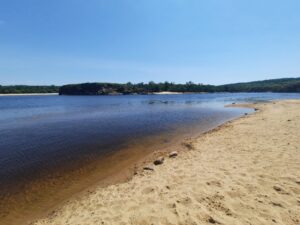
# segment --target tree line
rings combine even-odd
[[[30,93],[28,94],[35,93],[58,93],[60,88],[61,87],[52,85],[53,86],[36,86],[20,85],[0,86],[0,94],[19,94]]]
[[[300,93],[300,78],[285,78],[283,79],[276,79],[260,81],[222,85],[209,85],[198,83],[188,82],[184,84],[178,84],[171,82],[165,82],[157,83],[153,82],[143,83],[138,83],[134,84],[130,82],[125,84],[111,83],[90,83],[74,84],[59,86],[30,86],[24,85],[0,86],[0,94],[13,94],[36,93],[58,93],[61,95],[102,95],[125,94],[146,94],[158,92],[171,92],[194,93],[199,93],[206,92],[204,93],[225,92],[296,92]]]
[[[184,84],[178,84],[170,82],[156,83],[154,82],[133,84],[129,82],[125,84],[109,83],[87,83],[66,85],[62,86],[59,90],[59,94],[64,95],[102,95],[125,94],[146,94],[158,92],[171,92],[194,93],[200,93],[204,92],[208,93],[221,92],[300,92],[300,78],[287,78],[283,79],[277,79],[244,83],[240,83],[216,86],[214,85],[197,84],[192,82],[188,82]]]

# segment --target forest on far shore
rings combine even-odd
[[[194,93],[200,93],[207,92],[205,93],[224,92],[300,92],[300,78],[286,78],[282,79],[277,79],[261,81],[223,85],[216,86],[214,85],[196,84],[192,82],[188,82],[184,84],[179,84],[167,82],[161,83],[150,82],[148,83],[139,83],[135,84],[129,83],[124,84],[110,83],[90,83],[76,84],[66,85],[62,86],[59,90],[59,95],[102,95],[125,94],[149,94],[157,92],[171,92]]]
[[[20,85],[0,86],[0,94],[24,94],[43,93],[58,93],[60,88],[61,87],[52,85],[50,86],[36,86]]]
[[[217,85],[197,84],[192,82],[188,82],[184,84],[178,84],[170,82],[157,83],[153,82],[145,83],[138,83],[134,84],[129,82],[125,84],[111,83],[89,83],[62,85],[61,87],[52,85],[50,86],[30,86],[24,85],[0,86],[0,94],[13,94],[36,93],[58,93],[61,95],[103,95],[126,94],[149,94],[157,92],[172,92],[195,93],[233,92],[289,92],[300,93],[300,78],[283,78],[281,79],[276,79],[250,82],[221,85]]]

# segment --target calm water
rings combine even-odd
[[[206,130],[223,122],[241,115],[250,109],[224,108],[224,105],[234,102],[263,101],[278,99],[300,98],[300,94],[252,93],[254,94],[219,94],[175,95],[122,96],[10,96],[0,97],[0,183],[5,184],[22,178],[26,174],[36,173],[57,166],[69,163],[85,156],[100,156],[112,151],[116,151],[129,140],[136,139],[160,133],[180,132],[180,128],[186,128],[181,132],[186,132],[187,127],[196,127],[200,130]]]

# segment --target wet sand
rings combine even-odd
[[[105,187],[94,186],[74,197],[45,217],[35,222],[36,225],[47,224],[183,224],[291,224],[300,224],[300,154],[299,150],[300,142],[299,134],[300,126],[300,100],[288,100],[271,103],[261,103],[250,106],[259,109],[255,114],[247,115],[242,118],[227,123],[199,137],[187,144],[188,148],[184,151],[179,151],[177,157],[172,159],[167,157],[162,165],[154,166],[154,171],[145,171],[138,168],[134,177],[126,182]],[[158,155],[167,153],[156,153]]]

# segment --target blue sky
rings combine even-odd
[[[60,84],[97,81],[114,82],[126,82],[171,81],[179,83],[190,81],[201,83],[218,84],[285,77],[300,77],[300,0],[211,0],[207,1],[197,0],[55,0],[48,1],[32,0],[0,0],[0,84]]]

